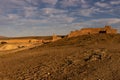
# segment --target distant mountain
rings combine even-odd
[[[0,38],[7,38],[4,36],[0,36]]]

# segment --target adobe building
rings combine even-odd
[[[117,29],[114,29],[110,26],[106,25],[105,27],[101,28],[83,28],[80,30],[72,31],[69,35],[68,33],[68,37],[74,37],[82,35],[95,34],[104,34],[102,33],[107,34],[116,34],[117,33]]]

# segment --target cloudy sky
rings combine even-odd
[[[60,34],[65,34],[69,33],[69,31],[78,29],[86,27],[102,27],[105,25],[110,25],[114,27],[119,29],[120,27],[120,0],[0,0],[0,35],[5,36],[34,36],[34,35],[38,36],[45,35]]]

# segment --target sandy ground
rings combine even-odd
[[[21,51],[15,52],[10,54],[2,55],[0,57],[0,80],[120,80],[120,35],[96,35],[94,36],[85,36],[68,39],[64,39],[56,42],[54,43],[46,44],[42,46],[31,48]],[[5,53],[0,53],[3,54]]]

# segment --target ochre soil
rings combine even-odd
[[[102,34],[99,34],[95,35],[90,35],[82,36],[71,38],[65,38],[61,40],[51,43],[45,44],[41,46],[27,49],[22,51],[17,52],[3,55],[0,56],[0,80],[120,80],[120,36],[119,34],[113,35]],[[5,53],[0,53],[3,54]]]

